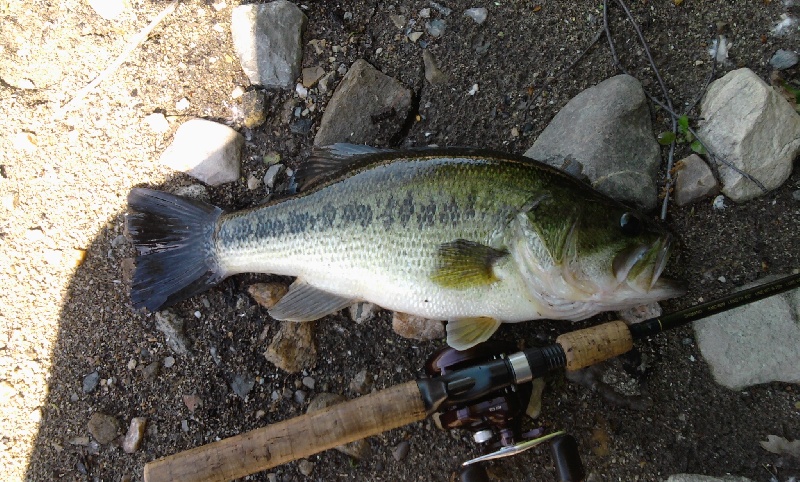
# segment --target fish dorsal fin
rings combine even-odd
[[[501,326],[501,321],[488,317],[476,317],[474,318],[466,318],[449,321],[446,326],[447,338],[448,345],[457,350],[463,351],[489,339],[497,330]]]
[[[498,250],[473,241],[459,239],[454,241],[440,244],[437,254],[437,266],[431,276],[431,280],[443,287],[460,289],[490,284],[497,281],[493,268],[496,262],[507,255],[506,251]]]
[[[309,158],[298,173],[298,183],[300,191],[306,191],[359,167],[370,164],[372,160],[369,156],[374,154],[395,152],[391,149],[384,149],[363,145],[344,143],[337,143],[327,146],[314,148]]]
[[[289,291],[268,311],[271,317],[280,321],[290,321],[299,322],[315,320],[336,312],[354,303],[356,300],[343,297],[324,291],[298,279],[289,287]]]

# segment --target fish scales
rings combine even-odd
[[[489,337],[501,323],[546,318],[579,320],[603,311],[621,309],[677,295],[683,290],[673,282],[659,278],[667,259],[671,236],[641,215],[562,172],[526,158],[469,149],[445,149],[399,152],[339,144],[322,150],[319,167],[334,169],[310,176],[310,186],[301,193],[254,208],[226,214],[214,206],[155,191],[134,188],[129,196],[128,230],[139,253],[132,289],[133,306],[159,310],[204,290],[237,273],[256,272],[297,277],[288,294],[269,311],[276,319],[300,321],[316,319],[357,301],[366,300],[388,309],[448,322],[448,344],[463,350]],[[346,160],[347,170],[335,167],[340,160]]]

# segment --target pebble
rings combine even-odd
[[[445,335],[445,327],[443,322],[398,312],[394,312],[392,320],[392,327],[395,333],[403,337],[423,341],[442,339]]]
[[[259,188],[261,184],[261,180],[260,180],[252,173],[248,174],[247,185],[248,190],[255,190]]]
[[[331,71],[326,74],[319,80],[318,84],[318,88],[320,92],[324,94],[332,90],[333,90],[337,72]]]
[[[481,8],[470,8],[465,11],[463,15],[470,18],[480,25],[484,23],[488,15],[488,10],[485,8],[479,7]]]
[[[163,362],[163,366],[166,368],[170,368],[174,366],[176,361],[174,357],[170,356],[168,356],[164,358]]]
[[[284,283],[271,282],[269,283],[257,283],[248,287],[248,292],[259,305],[267,309],[271,308],[285,295],[289,288]]]
[[[392,22],[395,26],[396,28],[401,29],[405,26],[406,22],[406,18],[404,16],[391,14],[389,17]]]
[[[302,405],[306,400],[307,395],[305,391],[301,390],[296,390],[294,393],[294,401],[298,404]]]
[[[313,472],[315,464],[306,459],[303,459],[298,462],[298,469],[302,475],[306,476],[310,476]]]
[[[100,377],[99,372],[95,371],[84,377],[83,382],[83,392],[88,394],[94,391],[97,387],[100,381]]]
[[[264,155],[263,160],[264,164],[268,166],[279,163],[281,160],[281,156],[279,152],[271,151]]]
[[[301,72],[302,56],[302,36],[307,23],[307,17],[297,6],[287,0],[278,0],[265,4],[250,4],[237,6],[232,10],[231,31],[235,50],[239,58],[242,68],[252,84],[259,85],[269,88],[290,89]]]
[[[241,86],[236,86],[231,93],[231,97],[233,100],[237,100],[243,96],[245,91]]]
[[[89,432],[97,442],[104,445],[109,443],[114,440],[117,436],[119,428],[119,423],[115,417],[99,412],[95,412],[91,417],[87,426]]]
[[[424,32],[420,32],[416,31],[408,34],[408,37],[411,42],[415,43],[420,39]]]
[[[176,102],[176,110],[180,112],[181,111],[187,110],[190,106],[190,102],[187,98],[183,98]]]
[[[704,198],[718,194],[719,190],[719,186],[708,164],[695,154],[693,154],[677,162],[676,165],[677,171],[675,179],[675,184],[674,197],[677,205],[683,206]]]
[[[273,338],[264,355],[266,359],[277,367],[289,373],[297,373],[305,369],[309,369],[315,365],[317,360],[317,351],[313,337],[313,323],[309,322],[304,323],[286,322],[281,322],[279,330]]]
[[[724,195],[717,195],[712,202],[712,207],[716,210],[722,210],[726,208]]]
[[[439,37],[444,33],[446,25],[444,21],[440,19],[436,19],[425,23],[425,28],[428,34],[435,38]]]
[[[362,302],[351,305],[348,310],[350,317],[355,323],[360,324],[365,323],[373,318],[379,309],[375,304],[367,302]]]
[[[479,85],[476,83],[475,85],[474,83],[468,92],[468,95],[472,96],[476,95],[479,91]]]
[[[134,358],[130,359],[127,365],[128,370],[133,370],[135,369],[137,365],[137,362]]]
[[[363,371],[358,372],[350,383],[349,388],[354,392],[362,395],[370,392],[373,385],[374,379],[372,375],[365,370],[361,370]]]
[[[305,376],[302,380],[302,385],[312,390],[315,388],[315,379],[309,376]]]
[[[315,66],[313,67],[307,67],[302,70],[302,84],[305,88],[309,89],[315,86],[317,83],[326,73],[324,68],[319,66]]]
[[[434,85],[443,83],[447,81],[447,76],[442,72],[437,64],[437,62],[433,55],[428,49],[423,49],[423,61],[426,79],[430,84]]]
[[[194,394],[183,394],[182,398],[185,405],[191,413],[194,413],[196,409],[202,405],[202,399],[198,396]]]
[[[130,425],[122,445],[124,452],[129,453],[135,453],[139,448],[144,435],[147,421],[147,419],[143,417],[136,417],[131,420]]]
[[[156,324],[156,328],[164,334],[167,346],[175,353],[179,355],[186,355],[189,351],[190,342],[186,337],[184,330],[185,324],[183,319],[179,317],[169,310],[160,311],[155,313]]]
[[[167,132],[169,129],[169,123],[166,117],[161,113],[152,113],[144,117],[144,121],[153,132],[162,134]]]
[[[232,128],[218,123],[202,119],[191,119],[180,126],[176,132],[171,144],[159,159],[161,163],[176,170],[184,172],[209,185],[216,186],[238,180],[240,174],[241,150],[244,144],[244,138]]]
[[[401,441],[392,451],[392,455],[395,460],[399,462],[406,458],[410,450],[410,443],[407,441]]]
[[[210,198],[210,196],[207,188],[200,184],[194,184],[177,188],[174,192],[177,195],[208,202]]]
[[[424,18],[430,18],[431,10],[430,8],[424,8],[419,11],[419,17]]]
[[[800,201],[800,190],[795,190],[792,194],[793,199],[797,201]]]
[[[245,400],[252,389],[255,385],[255,378],[248,373],[240,373],[235,375],[233,380],[231,383],[231,387],[235,394],[239,396],[241,399]]]
[[[246,91],[242,96],[242,107],[244,115],[243,124],[247,128],[252,129],[261,126],[266,120],[266,100],[264,92],[259,90]]]
[[[358,460],[365,460],[371,457],[372,453],[372,447],[366,439],[361,439],[353,442],[335,447],[336,450],[345,454]],[[330,393],[321,393],[310,401],[306,413],[312,413],[336,404],[344,402],[347,400],[344,396]]]
[[[452,9],[431,0],[430,4],[431,6],[444,16],[448,16],[452,13]]]
[[[161,365],[160,361],[154,361],[146,366],[142,371],[143,376],[147,380],[154,380],[158,375],[160,371]]]
[[[267,188],[271,189],[274,187],[277,176],[286,168],[283,164],[272,164],[268,169],[266,173],[263,178],[263,182]]]
[[[99,16],[106,20],[115,20],[125,11],[127,2],[126,0],[87,0],[87,2]]]
[[[184,420],[181,420],[181,430],[188,433],[189,429],[188,421],[186,419],[182,419]]]
[[[798,54],[792,51],[781,49],[777,51],[770,60],[770,64],[774,69],[779,70],[783,70],[791,68],[798,64]]]

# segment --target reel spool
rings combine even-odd
[[[485,446],[487,454],[464,463],[460,472],[460,482],[489,482],[487,471],[480,462],[513,455],[529,449],[545,441],[550,440],[551,454],[561,482],[576,482],[584,480],[585,472],[579,454],[577,442],[573,436],[560,432],[543,436],[544,431],[542,427],[522,433],[522,418],[532,395],[532,382],[518,385],[512,385],[479,399],[462,404],[458,403],[444,404],[434,416],[442,428],[467,430],[472,432],[474,441]],[[425,371],[429,377],[444,375],[456,370],[493,360],[505,358],[504,354],[517,351],[517,347],[509,342],[489,340],[462,352],[446,346],[430,356],[425,365]]]

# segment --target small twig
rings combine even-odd
[[[77,92],[70,101],[60,108],[56,110],[54,114],[57,119],[63,118],[65,114],[79,105],[85,96],[100,84],[104,80],[116,71],[133,51],[139,47],[139,45],[145,41],[156,26],[175,10],[180,0],[173,0],[156,18],[129,41],[126,47],[120,55],[102,72],[91,82],[86,86]]]
[[[604,33],[603,29],[600,29],[586,47],[569,65],[565,67],[556,74],[545,81],[535,95],[530,98],[526,103],[524,111],[524,117],[527,118],[528,112],[531,106],[536,99],[538,99],[545,90],[553,81],[562,76],[569,71],[582,60],[592,47],[597,43]]]

